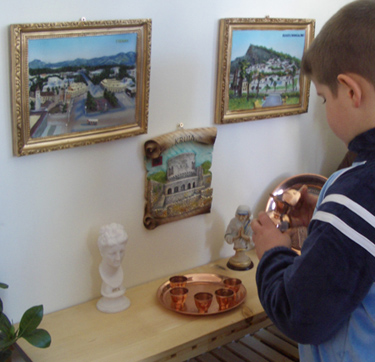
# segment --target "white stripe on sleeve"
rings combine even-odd
[[[345,206],[355,213],[367,222],[374,227],[375,227],[375,216],[372,214],[359,204],[355,202],[346,196],[339,194],[333,194],[326,196],[322,202],[322,204],[328,202],[334,202],[342,205]]]
[[[369,253],[375,257],[375,244],[352,228],[335,215],[323,211],[319,211],[314,214],[313,220],[319,220],[323,222],[329,223],[342,233],[369,252]]]

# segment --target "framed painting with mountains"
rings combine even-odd
[[[86,21],[59,23],[23,24],[11,25],[11,71],[12,93],[13,146],[15,156],[20,156],[103,142],[147,133],[151,44],[151,19],[138,19],[136,20]]]
[[[266,18],[260,19],[232,18],[220,20],[218,67],[215,118],[215,123],[222,124],[293,115],[307,112],[309,95],[310,83],[301,73],[300,68],[303,54],[313,39],[315,28],[315,21],[311,19],[276,19]]]

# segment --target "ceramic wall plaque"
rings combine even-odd
[[[158,137],[145,142],[144,148],[145,152],[146,182],[146,205],[143,223],[147,229],[153,229],[158,225],[179,220],[196,215],[210,212],[213,192],[211,187],[212,175],[210,170],[212,162],[212,154],[217,132],[216,128],[198,128],[188,130],[182,129]]]

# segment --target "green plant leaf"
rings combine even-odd
[[[24,334],[22,337],[26,340],[32,345],[39,348],[46,348],[50,346],[51,342],[51,337],[49,333],[46,330],[42,329],[37,329],[28,334]]]
[[[3,351],[7,349],[11,346],[17,341],[15,340],[0,340],[0,351]]]
[[[32,332],[38,327],[42,320],[43,316],[43,305],[38,305],[40,306],[36,306],[32,307],[25,312],[22,317],[20,322],[19,329],[19,337],[21,337],[25,335],[29,335]]]
[[[16,334],[12,334],[6,335],[5,333],[1,332],[0,333],[0,351],[4,351],[14,344],[16,342],[17,338]]]
[[[1,283],[0,281],[0,288],[5,289],[9,288],[8,287],[8,285],[4,283]]]
[[[12,334],[14,334],[14,328],[11,323],[10,321],[4,313],[1,313],[0,316],[0,331],[4,333],[5,335],[9,337]]]

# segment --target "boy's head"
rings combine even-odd
[[[302,70],[308,77],[312,77],[321,84],[328,86],[333,95],[337,95],[337,91],[338,83],[337,78],[339,74],[355,73],[366,79],[375,87],[375,68],[374,64],[375,56],[375,0],[357,0],[348,4],[342,8],[333,16],[329,19],[305,53],[302,60]]]

